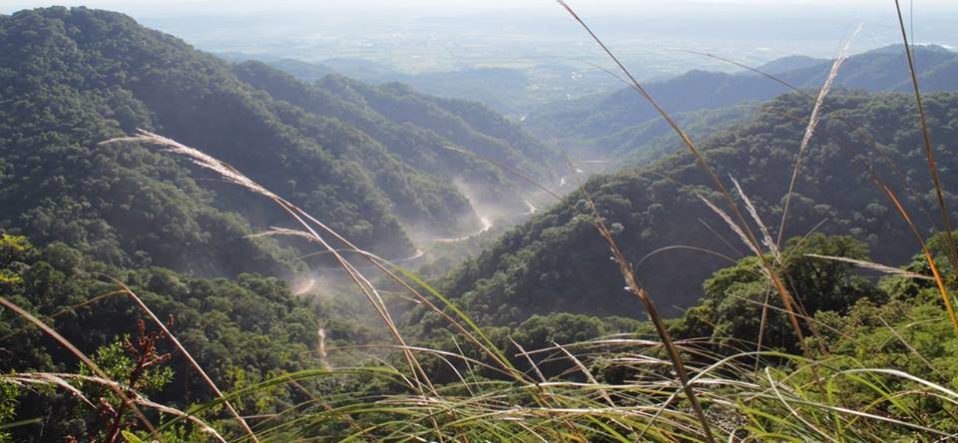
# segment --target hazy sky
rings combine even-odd
[[[3,0],[0,10],[8,13],[19,9],[60,4],[70,6],[82,5],[144,14],[181,14],[186,12],[203,13],[217,12],[226,14],[267,10],[284,9],[347,10],[354,11],[402,11],[431,12],[442,14],[510,9],[544,10],[557,8],[553,0],[270,0],[213,0],[153,0],[149,1],[113,0],[62,1],[57,2],[30,0]],[[591,11],[639,11],[644,9],[683,8],[706,5],[763,7],[767,8],[795,6],[819,7],[830,9],[867,9],[874,10],[891,8],[894,0],[578,0],[570,0],[570,4],[579,9]],[[902,0],[903,8],[912,5],[921,10],[958,10],[958,0]]]
[[[220,53],[264,54],[314,61],[337,57],[373,60],[415,71],[426,69],[446,70],[471,65],[507,65],[519,60],[569,58],[600,60],[604,58],[554,0],[87,0],[0,0],[0,14],[56,4],[108,9],[126,13],[147,26],[171,33],[202,49]],[[691,60],[680,52],[687,49],[719,53],[756,63],[795,53],[829,58],[859,22],[865,26],[853,45],[856,52],[900,42],[893,0],[567,0],[620,54],[647,68],[646,75],[662,75],[693,68],[714,68],[701,58]],[[909,10],[914,10],[915,41],[957,46],[958,0],[901,0],[910,27]]]

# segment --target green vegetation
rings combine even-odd
[[[436,173],[445,166],[457,166],[474,186],[487,186],[494,199],[517,195],[517,184],[485,165],[443,148],[450,145],[521,165],[537,165],[545,172],[551,154],[522,131],[479,106],[331,79],[324,91],[271,72],[261,72],[256,88],[240,80],[227,63],[197,51],[173,37],[143,28],[124,15],[81,8],[49,8],[0,17],[0,207],[0,228],[26,233],[39,245],[60,239],[108,263],[126,266],[159,265],[203,275],[232,275],[252,271],[281,275],[302,269],[302,263],[268,239],[248,239],[252,226],[263,227],[285,222],[285,215],[268,205],[205,177],[191,178],[187,167],[141,147],[97,144],[142,128],[158,132],[220,157],[317,215],[358,244],[387,257],[407,256],[415,252],[402,223],[442,234],[469,232],[480,224],[471,206],[446,173]],[[314,91],[294,106],[288,91]],[[378,97],[346,99],[348,87]],[[237,67],[239,75],[256,70]]]
[[[666,147],[643,138],[630,139],[626,145],[621,138],[611,134],[642,133],[642,127],[657,124],[658,115],[648,103],[631,89],[626,88],[612,93],[552,104],[530,114],[523,125],[542,139],[557,138],[584,156],[619,158],[622,153],[632,155],[639,161],[655,160],[664,154],[669,154],[680,150],[674,142]],[[749,102],[769,100],[790,90],[784,86],[750,71],[734,74],[695,70],[671,79],[648,84],[649,91],[664,108],[678,117],[687,113],[694,115],[703,111],[715,111],[726,117],[712,123],[722,123],[711,128],[711,132],[748,120],[749,113],[743,112],[736,116],[729,108]],[[902,45],[893,45],[848,57],[835,81],[836,86],[850,90],[876,92],[910,92],[912,88],[907,65],[902,62]],[[924,92],[958,91],[954,74],[958,68],[958,53],[939,46],[930,45],[915,47],[915,58],[921,60],[919,67]],[[757,68],[762,72],[771,74],[797,88],[818,89],[831,69],[832,61],[793,57],[787,57]],[[694,119],[682,126],[693,135],[703,136],[709,133],[708,128],[696,129]]]
[[[100,276],[111,275],[120,276],[161,319],[169,319],[173,330],[210,376],[222,383],[222,388],[238,388],[284,372],[292,372],[310,367],[315,361],[309,354],[317,345],[318,320],[315,310],[307,303],[293,298],[285,284],[275,279],[251,274],[240,275],[236,281],[194,279],[160,268],[125,271],[94,261],[60,242],[36,249],[20,237],[4,235],[0,247],[1,296],[36,314],[49,323],[81,350],[94,357],[114,380],[127,380],[122,375],[132,369],[121,338],[136,333],[138,320],[146,316],[123,294],[115,293],[116,285]],[[4,356],[0,369],[4,373],[29,369],[56,372],[71,372],[78,369],[75,358],[48,340],[42,332],[18,320],[12,312],[5,311],[0,318],[0,331]],[[183,407],[198,399],[209,398],[209,393],[198,376],[179,358],[140,377],[154,400]],[[45,435],[83,435],[90,423],[63,417],[46,425]],[[20,400],[17,410],[19,419],[44,416],[49,405],[41,394]],[[268,402],[248,407],[278,407],[289,399],[289,394],[274,393]],[[176,353],[167,343],[161,343],[160,351]]]
[[[586,69],[578,64],[551,60],[543,62],[521,63],[517,66],[511,63],[506,66],[457,66],[448,71],[435,71],[436,66],[426,66],[429,72],[403,73],[390,66],[363,59],[329,59],[315,64],[293,59],[274,59],[267,55],[239,54],[223,54],[228,59],[240,61],[255,58],[307,82],[314,82],[330,74],[337,74],[365,82],[377,84],[388,83],[401,83],[410,86],[417,91],[436,96],[462,99],[482,103],[497,112],[512,118],[519,119],[531,111],[554,102],[613,90],[619,86],[615,80],[599,70]]]
[[[793,199],[783,238],[802,236],[814,230],[832,235],[847,235],[866,244],[879,263],[901,263],[915,253],[915,241],[906,224],[896,217],[896,210],[868,175],[873,170],[900,193],[915,222],[926,230],[935,214],[926,159],[914,148],[922,143],[913,103],[904,95],[872,95],[858,93],[835,96],[826,101],[832,117],[826,117],[812,140]],[[626,293],[609,262],[609,254],[593,226],[581,193],[573,193],[557,206],[505,234],[496,244],[451,273],[440,287],[483,324],[514,324],[533,314],[565,311],[596,315],[640,315],[641,307]],[[713,272],[747,250],[716,214],[699,199],[700,195],[718,203],[718,195],[708,187],[707,177],[689,154],[676,154],[651,166],[592,179],[585,185],[608,224],[619,227],[615,237],[655,300],[666,310],[675,313],[673,306],[688,307],[702,296],[701,283]],[[737,179],[766,222],[776,229],[789,178],[811,105],[806,98],[793,94],[782,96],[763,106],[752,122],[708,138],[700,147],[709,163],[722,174]],[[955,157],[947,154],[956,148],[958,121],[958,94],[944,93],[926,96],[926,110],[935,123],[932,134],[941,169],[955,168]],[[866,138],[837,119],[838,115],[865,128],[877,142],[878,154]],[[944,189],[958,188],[955,175],[942,175]],[[722,256],[685,249],[664,249],[689,245],[714,251]],[[958,208],[958,201],[949,195],[950,208]]]
[[[145,282],[140,294],[158,313],[172,312],[176,334],[224,389],[252,389],[232,401],[250,413],[281,412],[281,420],[269,419],[254,427],[260,440],[354,435],[388,439],[401,435],[483,438],[531,437],[530,432],[549,438],[628,439],[699,435],[689,417],[667,408],[657,420],[634,411],[656,411],[672,390],[651,325],[633,320],[564,314],[532,317],[515,328],[489,327],[486,333],[523,375],[514,380],[458,334],[423,342],[421,361],[437,391],[429,396],[435,404],[418,406],[418,387],[401,378],[402,358],[397,354],[387,366],[367,363],[363,369],[299,370],[322,365],[305,351],[316,344],[315,318],[272,281],[245,275],[239,284],[179,279],[171,271],[128,272],[130,283]],[[751,257],[718,272],[706,284],[708,299],[669,324],[691,366],[716,387],[701,387],[717,432],[762,438],[821,439],[816,430],[837,438],[864,439],[877,435],[898,440],[955,431],[953,393],[958,351],[933,282],[902,276],[886,277],[878,283],[858,276],[850,264],[807,257],[810,252],[868,259],[864,245],[847,237],[816,236],[793,240],[783,254],[791,258],[783,270],[797,293],[828,294],[827,298],[808,297],[804,301],[818,331],[811,340],[828,348],[828,355],[816,355],[822,365],[816,374],[803,358],[784,353],[797,345],[775,303],[770,304],[762,354],[754,354],[756,323],[768,285]],[[43,305],[9,293],[19,286],[4,286],[3,296],[44,312],[67,312],[51,323],[64,332],[112,319],[115,328],[97,328],[97,336],[78,335],[77,345],[96,351],[94,360],[119,380],[129,375],[132,361],[116,338],[136,332],[133,322],[116,322],[118,318],[137,318],[139,314],[126,300],[103,300],[92,306],[58,310],[65,301],[41,300]],[[8,255],[5,269],[21,269],[23,285],[49,285],[63,299],[67,281],[73,292],[107,290],[110,285],[88,279],[86,270],[68,268],[80,254],[59,244],[38,251],[15,237],[5,237],[5,250],[22,249],[16,256]],[[45,428],[43,435],[94,435],[110,424],[68,395],[54,395],[56,390],[4,384],[4,404],[18,415],[8,415],[8,422],[52,413],[61,418],[58,426]],[[7,364],[23,372],[22,379],[35,370],[71,371],[69,357],[44,341],[41,333],[8,316],[4,333],[30,340],[29,346],[18,346]],[[175,358],[143,376],[137,390],[171,406],[210,397]],[[219,412],[201,407],[199,415],[205,422],[214,418],[218,431],[237,438],[243,433]],[[162,434],[166,442],[199,438],[197,426],[181,423]],[[839,397],[843,408],[882,419],[869,419],[846,413],[826,413]],[[12,428],[18,442],[32,435],[34,428],[25,425]],[[821,376],[831,381],[825,393],[808,386]],[[83,394],[103,396],[102,387],[80,385]],[[927,273],[927,263],[918,258],[907,270]],[[129,414],[122,422],[125,429],[142,429]],[[39,282],[36,270],[54,267],[46,259],[59,265]],[[766,372],[754,372],[749,368],[758,357]],[[436,412],[436,424],[416,426]],[[788,418],[793,412],[804,416],[800,426]],[[885,421],[911,419],[912,428]],[[576,413],[565,416],[571,410],[594,410],[596,415]],[[556,425],[549,416],[562,415],[564,424]],[[490,414],[505,420],[473,419]],[[260,386],[256,382],[269,376],[278,377]],[[80,262],[84,266],[103,267],[93,262]],[[536,388],[539,377],[549,381]]]
[[[382,171],[375,181],[387,193],[403,192],[396,184],[415,178],[407,172],[411,165],[435,178],[429,184],[434,190],[417,198],[447,199],[462,198],[448,183],[458,181],[477,191],[471,197],[480,205],[493,205],[522,214],[526,209],[515,191],[530,186],[494,167],[487,160],[508,165],[541,181],[552,181],[552,171],[562,162],[558,155],[545,147],[508,120],[475,103],[424,96],[401,84],[391,84],[379,87],[371,86],[337,75],[326,76],[310,86],[262,63],[247,62],[235,66],[234,71],[240,79],[308,113],[332,117],[360,129],[402,160],[387,158],[382,154],[344,146],[342,155],[372,170]],[[396,211],[427,213],[452,208],[456,212],[423,219],[414,213],[404,214],[403,219],[413,225],[421,225],[444,234],[452,234],[457,225],[448,223],[464,213],[463,202],[453,205],[442,201],[424,203],[399,195],[389,195],[396,203]],[[470,157],[449,149],[450,146],[468,150],[480,157]],[[391,160],[397,164],[387,167],[380,164]]]

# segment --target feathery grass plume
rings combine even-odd
[[[864,139],[868,148],[881,159],[884,164],[909,192],[914,195],[919,195],[918,191],[914,189],[908,181],[905,174],[898,165],[879,145],[877,141],[862,124],[853,121],[840,113],[831,113],[828,117],[842,123],[854,133]],[[811,95],[804,90],[776,76],[749,65],[719,55],[691,50],[687,50],[686,52],[707,57],[745,69],[773,81],[810,100],[817,101],[817,97]],[[934,223],[930,212],[924,202],[918,200],[919,208],[928,219],[930,224]],[[847,149],[844,143],[826,127],[825,130],[830,139]],[[775,111],[776,113],[796,121],[807,121],[792,115]],[[831,107],[822,101],[822,110],[831,111]]]
[[[719,233],[709,224],[701,218],[697,218],[698,222],[701,224],[712,234],[724,245],[732,252],[736,254],[740,257],[744,255],[740,250],[732,245],[724,236]]]
[[[127,142],[152,144],[162,146],[166,151],[184,156],[200,167],[214,172],[228,182],[245,188],[250,191],[272,199],[278,198],[278,196],[269,191],[231,166],[197,149],[189,147],[169,138],[141,129],[137,129],[137,135],[130,137],[121,137],[105,140],[98,144],[109,144]]]
[[[942,221],[946,234],[946,242],[948,246],[948,256],[955,272],[958,273],[958,246],[953,236],[954,232],[945,200],[938,169],[932,144],[917,73],[909,41],[905,27],[899,0],[895,0],[895,5],[911,80],[914,92],[915,100],[919,116],[922,138],[929,169],[933,182]]]
[[[80,390],[66,380],[72,380],[97,384],[112,389],[124,389],[131,395],[131,400],[138,405],[179,418],[184,419],[197,426],[199,430],[221,443],[226,443],[225,439],[211,426],[197,417],[172,407],[151,401],[143,396],[112,380],[100,377],[68,373],[28,372],[23,373],[0,374],[0,380],[16,383],[44,385],[52,385],[66,390],[92,408],[97,408],[94,404],[84,397]]]
[[[700,200],[723,220],[726,224],[756,256],[760,256],[764,254],[751,242],[743,231],[724,210],[720,209],[705,197],[699,194],[696,195]]]
[[[790,208],[790,203],[805,154],[821,118],[821,111],[826,97],[832,88],[842,65],[847,59],[852,42],[861,30],[863,25],[859,24],[857,28],[843,46],[833,63],[828,75],[816,99],[797,154],[783,208],[782,218],[780,224],[778,241],[781,242],[784,233],[787,216]]]
[[[187,157],[195,164],[203,168],[214,172],[228,182],[242,187],[252,192],[268,198],[275,202],[309,231],[310,238],[320,243],[336,257],[350,276],[363,291],[374,300],[381,302],[377,294],[369,294],[370,290],[375,291],[374,287],[350,264],[311,227],[304,221],[298,213],[304,211],[263,187],[234,168],[230,165],[199,150],[182,144],[176,141],[142,129],[138,129],[137,136],[114,138],[100,143],[104,144],[122,142],[140,142],[162,146],[167,151]],[[384,304],[373,302],[374,306],[380,314],[388,317],[388,313],[383,314]],[[331,231],[327,226],[321,225],[325,229]],[[388,320],[386,324],[391,324],[392,320]],[[393,324],[391,329],[396,328]]]
[[[776,242],[772,237],[769,230],[759,215],[757,209],[742,188],[740,184],[735,178],[730,176],[737,192],[742,199],[745,205],[747,211],[759,228],[763,236],[763,243],[778,264],[782,264],[782,257],[778,246]]]
[[[936,280],[932,277],[885,265],[867,261],[844,257],[815,254],[808,253],[803,255],[810,257],[846,263],[852,264],[861,268],[879,272],[885,274],[901,276],[913,279],[932,281]]]
[[[783,263],[783,259],[766,226],[759,216],[756,209],[739,184],[734,178],[730,177],[735,185],[737,191],[744,201],[750,215],[763,232],[763,243],[772,251],[777,263]],[[760,304],[762,308],[757,340],[756,341],[756,348],[758,352],[762,351],[764,335],[766,329],[769,307],[770,309],[769,300],[773,286],[772,282],[770,278],[770,284],[766,291],[764,302]],[[810,329],[814,330],[814,319],[808,316],[801,304],[795,301],[797,307],[799,311],[795,316],[804,320],[809,324]],[[734,231],[736,227],[728,215],[713,205],[709,205],[714,211],[720,215]],[[767,267],[761,269],[766,277],[772,277]],[[758,371],[758,366],[760,362],[756,359],[755,364],[755,371]],[[780,310],[789,315],[790,310]],[[710,203],[700,196],[708,205]]]
[[[98,407],[86,397],[80,389],[67,382],[61,374],[42,372],[21,372],[23,373],[0,374],[0,380],[17,385],[50,385],[65,390],[74,398],[79,400],[91,409],[95,410]],[[74,374],[63,374],[69,376]]]
[[[100,143],[141,142],[162,146],[168,151],[185,156],[199,166],[217,174],[227,181],[270,199],[288,214],[328,250],[333,254],[337,261],[358,288],[363,292],[385,324],[393,337],[405,347],[405,341],[399,332],[377,290],[356,268],[343,257],[304,220],[302,216],[308,216],[325,230],[334,232],[325,225],[314,219],[301,209],[257,183],[226,163],[196,149],[184,145],[174,140],[140,129],[137,136],[115,138]],[[432,390],[432,385],[413,354],[409,350],[404,350],[404,355],[417,382],[423,383]]]
[[[310,241],[315,241],[314,237],[309,233],[304,231],[272,226],[269,230],[258,233],[256,233],[245,236],[245,238],[255,238],[279,236],[286,236],[303,238]],[[322,251],[325,253],[329,253],[329,251]],[[348,250],[339,250],[343,252]]]
[[[619,268],[620,273],[625,280],[628,291],[640,299],[646,312],[649,316],[669,356],[673,368],[680,383],[681,389],[692,406],[705,438],[710,443],[715,441],[709,421],[694,391],[689,382],[689,377],[682,358],[647,291],[640,285],[632,267],[620,249],[611,232],[606,226],[604,220],[584,184],[580,180],[579,187],[588,205],[594,220],[594,225],[609,247],[613,258]],[[577,180],[579,179],[574,165],[567,159],[569,166]],[[568,9],[567,5],[560,0],[560,3]]]
[[[591,37],[624,74],[628,78],[632,88],[643,97],[670,126],[696,160],[700,167],[704,170],[715,187],[732,210],[752,250],[756,251],[760,250],[759,242],[748,226],[743,215],[728,190],[691,139],[671,116],[636,79],[618,58],[579,16],[564,0],[556,0]],[[773,284],[788,312],[788,319],[803,348],[806,348],[803,332],[799,323],[795,310],[796,303],[794,298],[764,255],[758,253],[757,258],[766,269]],[[805,349],[808,354],[810,349]]]

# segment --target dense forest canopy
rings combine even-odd
[[[39,314],[83,352],[93,355],[108,353],[112,344],[119,347],[122,356],[122,339],[136,334],[136,323],[146,315],[124,294],[109,295],[117,288],[105,275],[115,276],[131,286],[156,315],[178,331],[178,337],[211,376],[229,386],[237,387],[262,380],[271,374],[308,368],[316,362],[308,353],[317,346],[319,324],[315,311],[307,301],[294,299],[286,284],[274,278],[242,273],[235,281],[196,279],[161,268],[126,270],[98,262],[59,242],[40,248],[33,246],[26,238],[4,234],[0,240],[0,295],[29,310]],[[75,357],[38,330],[27,325],[5,310],[0,319],[2,371],[41,369],[57,372],[70,372],[78,369]],[[185,406],[193,399],[209,398],[210,393],[196,373],[181,360],[171,366],[172,374],[152,395],[156,399]],[[50,420],[37,437],[44,442],[67,434],[82,435],[89,423],[68,408],[56,411],[56,419]],[[52,413],[43,409],[51,406],[41,395],[22,400],[19,413],[26,417]],[[164,343],[160,352],[172,352],[171,345]],[[278,406],[287,399],[277,397],[273,403]],[[72,406],[68,395],[64,395],[65,404]]]
[[[476,194],[518,209],[524,207],[517,193],[524,186],[481,161],[445,148],[451,146],[529,169],[544,178],[558,157],[512,124],[477,104],[426,97],[398,87],[376,88],[334,77],[312,87],[261,65],[232,66],[170,36],[141,27],[124,15],[82,8],[51,8],[21,12],[0,18],[2,144],[2,201],[4,209],[0,226],[30,234],[35,243],[63,240],[114,264],[156,264],[208,274],[233,275],[245,271],[296,267],[296,260],[269,240],[245,238],[252,226],[267,226],[284,220],[279,212],[206,176],[191,177],[186,167],[140,146],[97,144],[143,127],[215,155],[312,212],[358,244],[387,257],[407,256],[415,250],[403,225],[446,236],[471,231],[481,224],[471,203],[453,181],[460,180],[484,191]]]
[[[924,233],[930,232],[935,200],[925,158],[917,148],[922,144],[915,108],[908,95],[849,93],[828,98],[828,111],[808,150],[792,201],[783,239],[815,231],[850,236],[867,244],[875,260],[897,265],[914,253],[914,238],[905,223],[894,217],[894,206],[869,177],[876,170],[900,195]],[[519,321],[532,314],[565,311],[606,315],[640,315],[641,309],[621,287],[615,267],[609,265],[608,253],[593,225],[581,193],[573,193],[559,205],[507,233],[498,243],[451,274],[443,287],[483,321],[494,324]],[[702,296],[700,283],[725,261],[721,257],[684,249],[654,252],[675,245],[701,248],[738,258],[746,249],[728,227],[699,197],[703,196],[719,204],[719,198],[691,154],[677,154],[649,166],[591,179],[585,186],[606,222],[617,227],[616,238],[652,294],[664,308],[689,306]],[[738,181],[772,231],[778,227],[794,161],[812,104],[809,98],[791,93],[764,105],[753,121],[708,138],[700,146],[707,160],[731,187],[730,177]],[[954,169],[954,141],[958,139],[958,93],[928,94],[926,104],[940,168]],[[941,176],[946,190],[958,186],[954,175]],[[878,144],[872,147],[857,127],[865,129]],[[953,194],[947,195],[951,209],[958,204]],[[839,117],[858,126],[849,128]]]
[[[593,156],[617,158],[624,154],[632,154],[634,162],[652,160],[679,150],[679,146],[665,127],[653,134],[662,138],[645,136],[643,126],[663,126],[652,106],[630,88],[624,88],[612,93],[595,95],[571,101],[554,103],[530,114],[523,125],[542,139],[558,138],[572,150]],[[832,67],[832,61],[803,57],[786,57],[755,68],[760,72],[774,76],[778,82],[750,70],[734,73],[694,70],[673,78],[648,84],[648,91],[670,113],[686,114],[684,123],[693,134],[702,135],[748,120],[750,112],[726,113],[723,119],[714,118],[729,108],[751,102],[766,101],[791,90],[780,82],[804,90],[816,90],[822,86]],[[903,46],[892,45],[850,56],[842,64],[833,83],[837,88],[875,92],[909,92],[912,87],[907,64],[903,63]],[[924,92],[958,91],[958,82],[953,74],[958,72],[958,53],[938,45],[920,45],[912,49]],[[705,131],[697,127],[701,119],[710,119]]]

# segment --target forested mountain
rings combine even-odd
[[[519,119],[539,107],[556,101],[582,97],[615,90],[621,85],[603,72],[579,65],[552,61],[521,67],[468,67],[447,71],[432,71],[413,73],[400,72],[391,66],[363,59],[343,58],[333,58],[317,62],[307,62],[295,59],[272,57],[266,54],[221,53],[222,58],[236,62],[260,61],[290,74],[308,83],[315,82],[330,74],[337,74],[367,83],[376,84],[400,83],[405,84],[422,93],[442,97],[462,99],[482,103],[497,112],[514,119]]]
[[[799,55],[788,56],[773,60],[757,68],[760,71],[768,74],[777,75],[791,71],[806,68],[823,65],[828,60]],[[754,72],[753,75],[761,75]]]
[[[211,376],[220,381],[222,387],[236,387],[262,379],[275,371],[295,371],[316,364],[308,353],[317,343],[318,319],[309,301],[295,298],[281,280],[243,273],[235,281],[198,279],[159,268],[125,270],[100,263],[59,242],[40,248],[32,246],[25,238],[3,234],[0,238],[0,295],[27,310],[49,315],[45,319],[79,348],[118,373],[129,369],[123,338],[137,333],[137,320],[144,318],[144,313],[125,296],[108,296],[117,286],[100,276],[112,275],[134,288],[145,304],[178,331],[179,338]],[[69,373],[77,368],[75,357],[37,330],[17,320],[13,314],[5,309],[0,318],[1,361],[0,369],[4,372],[29,368]],[[53,418],[41,428],[24,429],[17,441],[60,441],[66,434],[83,435],[91,423],[85,421],[83,408],[71,409],[70,396],[66,395],[57,402],[44,400],[44,394],[24,394],[19,403],[21,417],[48,416]],[[154,398],[161,401],[185,403],[210,395],[199,376],[184,364],[178,363],[157,370],[156,384],[149,387]],[[277,393],[277,403],[285,402],[286,395]],[[168,343],[161,343],[159,352],[168,352]]]
[[[511,165],[535,177],[550,178],[552,172],[548,167],[556,164],[558,157],[510,122],[478,104],[454,99],[441,99],[418,94],[407,86],[397,83],[380,86],[372,86],[334,74],[324,77],[313,85],[300,82],[289,75],[258,62],[247,62],[235,66],[234,71],[239,78],[281,100],[287,101],[309,112],[337,118],[362,130],[407,162],[433,175],[449,180],[459,178],[477,185],[487,185],[491,192],[505,190],[510,178],[499,176],[500,171],[492,164],[444,148],[448,146],[460,147],[497,162]]]
[[[814,229],[831,234],[849,235],[865,243],[879,262],[895,264],[906,260],[914,251],[914,240],[902,220],[893,216],[895,208],[870,179],[867,168],[873,168],[899,195],[917,223],[927,229],[934,205],[926,160],[920,151],[921,137],[914,105],[907,94],[871,95],[853,92],[828,99],[828,113],[811,142],[792,202],[783,238],[804,235]],[[592,222],[581,193],[573,193],[559,205],[506,234],[495,246],[460,267],[443,285],[449,295],[455,297],[484,323],[501,324],[518,321],[532,314],[562,311],[607,315],[640,315],[640,304],[622,288],[622,280]],[[720,203],[706,176],[689,154],[678,154],[644,168],[594,178],[585,185],[643,282],[661,307],[687,307],[702,295],[701,282],[724,261],[711,254],[685,249],[655,251],[676,245],[703,248],[734,258],[747,251],[727,225],[699,199],[699,195]],[[701,145],[706,159],[731,188],[730,176],[738,180],[772,231],[777,231],[783,199],[811,106],[807,98],[791,93],[764,105],[753,121],[716,135]],[[958,94],[940,93],[927,96],[927,108],[940,169],[954,170],[958,122]],[[860,125],[875,138],[882,155],[875,152],[865,137],[830,114]],[[942,176],[945,190],[958,188],[958,177],[947,173]],[[958,208],[958,199],[948,193],[949,207]]]
[[[610,94],[551,104],[531,114],[524,122],[525,127],[544,140],[558,139],[571,148],[597,156],[616,155],[622,151],[622,146],[607,141],[611,135],[634,132],[636,127],[658,118],[653,108],[633,90],[626,88]],[[765,101],[790,91],[786,87],[753,72],[727,73],[694,70],[675,78],[645,85],[653,97],[670,113],[684,113],[723,108],[751,101]],[[911,86],[903,46],[892,45],[849,57],[843,65],[835,82],[836,86],[852,90],[907,92]],[[914,54],[924,90],[928,92],[958,90],[958,77],[953,75],[958,67],[958,54],[939,46],[915,46]],[[818,91],[832,66],[832,61],[801,57],[787,57],[758,68],[776,76],[796,87]],[[644,150],[641,141],[628,146],[632,152]],[[649,158],[648,153],[640,152],[638,158]],[[749,117],[747,113],[736,121],[744,121]]]
[[[457,179],[486,191],[492,200],[521,207],[518,185],[486,164],[445,149],[445,145],[486,155],[545,175],[557,157],[518,128],[478,104],[416,95],[402,86],[371,87],[339,77],[311,87],[262,66],[232,66],[173,37],[141,27],[133,19],[113,12],[53,7],[0,16],[0,207],[0,228],[28,233],[39,244],[59,239],[114,264],[127,265],[155,264],[207,274],[235,274],[242,271],[281,272],[298,262],[270,240],[244,238],[255,227],[283,222],[283,215],[266,203],[215,181],[145,147],[131,144],[101,145],[97,143],[144,128],[202,150],[221,159],[320,218],[358,244],[389,258],[409,254],[414,250],[404,225],[444,235],[468,232],[480,224],[473,207],[453,181]]]

